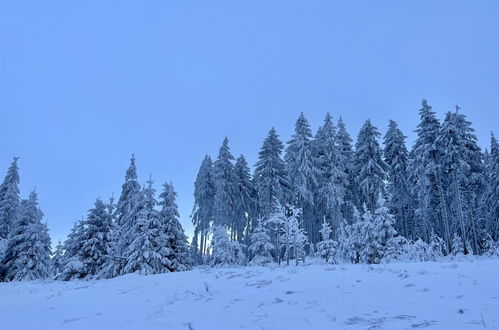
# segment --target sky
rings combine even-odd
[[[97,197],[119,196],[131,153],[136,155],[139,179],[143,184],[151,175],[159,191],[163,182],[173,182],[177,191],[182,223],[188,234],[192,233],[191,216],[194,180],[205,153],[215,158],[225,135],[229,138],[231,150],[236,157],[242,153],[252,166],[269,128],[275,127],[284,141],[289,140],[297,117],[303,111],[315,131],[328,111],[335,119],[342,116],[353,138],[368,117],[384,135],[389,119],[396,120],[412,145],[422,97],[426,98],[441,118],[457,104],[473,123],[483,149],[488,145],[491,130],[499,133],[499,1],[314,1],[259,1],[96,1],[0,1],[0,177],[4,176],[13,156],[19,156],[22,198],[36,188],[53,240],[64,239],[75,221],[85,215]]]

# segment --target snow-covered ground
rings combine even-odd
[[[483,259],[459,261],[416,263],[402,263],[386,265],[315,265],[281,268],[246,267],[242,268],[198,269],[188,272],[149,276],[128,275],[113,279],[100,281],[0,283],[0,330],[113,329],[125,330],[170,329],[367,329],[371,328],[396,329],[428,328],[433,329],[499,329],[499,259]]]

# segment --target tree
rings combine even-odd
[[[433,111],[431,106],[429,106],[426,100],[422,100],[422,107],[419,111],[420,117],[420,122],[416,130],[417,138],[411,152],[412,158],[409,167],[410,179],[410,183],[413,188],[412,195],[417,203],[415,207],[415,228],[414,237],[419,237],[429,243],[432,230],[442,234],[447,243],[450,239],[449,220],[441,178],[439,165],[441,153],[435,141],[437,140],[440,124]]]
[[[55,279],[66,281],[73,279],[83,278],[88,274],[86,274],[84,265],[82,261],[81,254],[83,244],[84,226],[84,220],[76,221],[63,245],[64,253],[62,260],[63,260],[60,272],[56,274]]]
[[[491,240],[499,241],[499,198],[496,196],[499,196],[499,144],[493,133],[491,135],[491,140],[490,155],[486,159],[486,164],[485,168],[486,172],[486,180],[487,184],[483,198],[483,210],[484,226]]]
[[[46,224],[42,223],[43,214],[38,205],[38,199],[37,195],[33,190],[27,200],[22,201],[19,215],[13,225],[11,233],[8,240],[3,262],[6,268],[6,278],[11,281],[32,280],[47,278],[50,274],[50,239]]]
[[[0,246],[1,248],[2,243],[1,241],[6,240],[9,236],[9,232],[17,219],[20,201],[19,194],[20,194],[18,186],[20,181],[19,176],[17,162],[19,158],[15,156],[0,187]],[[2,255],[2,250],[0,250],[0,258]]]
[[[59,274],[62,270],[63,264],[64,266],[64,247],[61,241],[59,240],[51,259],[52,261],[52,274],[55,275]]]
[[[390,120],[389,124],[389,128],[384,138],[385,147],[384,152],[385,161],[388,166],[388,189],[390,198],[388,203],[391,211],[394,214],[396,227],[398,232],[402,233],[404,237],[412,238],[413,227],[412,218],[412,198],[410,194],[410,190],[408,178],[408,169],[409,155],[405,143],[406,136],[401,131],[395,121]]]
[[[234,214],[234,202],[236,194],[236,180],[234,170],[234,166],[232,162],[234,158],[230,151],[227,138],[226,136],[219,151],[218,157],[214,164],[215,191],[214,202],[214,223],[229,228]]]
[[[382,151],[378,142],[380,135],[376,127],[371,124],[370,120],[367,120],[360,131],[357,139],[355,157],[355,179],[357,195],[357,204],[359,208],[365,204],[368,210],[374,211],[379,193],[385,195],[385,181],[387,178],[386,170],[387,166],[382,157]]]
[[[395,259],[398,253],[399,243],[395,238],[397,234],[397,232],[394,227],[395,221],[393,214],[390,213],[388,208],[385,206],[386,202],[385,198],[380,194],[377,201],[377,207],[374,213],[374,223],[375,239],[377,240],[378,252],[378,256],[375,262],[378,263],[385,259]]]
[[[252,255],[251,264],[260,265],[264,265],[272,262],[272,253],[274,249],[274,245],[271,243],[271,239],[269,233],[266,223],[261,217],[257,222],[256,228],[254,230],[251,235],[250,240],[251,243],[249,249]]]
[[[177,193],[176,193],[172,184],[165,183],[163,186],[163,191],[159,196],[161,199],[159,203],[162,209],[159,214],[161,225],[166,241],[170,253],[167,257],[170,262],[167,266],[170,271],[183,271],[191,269],[191,261],[189,255],[189,248],[187,238],[178,218],[180,217],[176,200]]]
[[[321,241],[317,243],[317,248],[319,256],[323,259],[328,263],[336,263],[338,262],[336,257],[337,255],[338,244],[335,240],[331,239],[331,234],[332,230],[329,224],[325,220],[320,231],[321,235]]]
[[[283,145],[278,136],[276,131],[273,127],[269,132],[260,150],[258,160],[255,166],[254,179],[256,192],[258,203],[258,215],[261,217],[267,217],[273,213],[275,204],[284,202],[289,190],[289,182],[287,176],[284,162],[281,157],[283,149]]]
[[[295,132],[288,144],[284,158],[287,168],[288,179],[290,183],[292,192],[291,202],[295,205],[303,210],[301,216],[303,220],[303,224],[309,236],[310,240],[314,243],[318,240],[318,223],[313,214],[314,198],[314,190],[317,185],[316,179],[317,177],[317,170],[312,153],[312,135],[309,123],[302,112],[295,124]]]
[[[82,239],[82,244],[80,254],[84,269],[85,277],[89,277],[98,278],[105,277],[104,268],[112,254],[112,232],[113,226],[112,219],[107,209],[107,206],[99,199],[97,199],[93,208],[89,210],[87,218],[84,223],[84,227],[81,239]]]
[[[127,170],[125,176],[125,181],[123,185],[121,194],[115,209],[116,229],[115,233],[116,249],[113,253],[117,258],[127,258],[125,251],[130,242],[135,238],[132,235],[132,231],[135,227],[139,214],[141,198],[141,188],[138,182],[134,155],[132,155],[129,168]],[[113,275],[121,274],[123,273],[122,264],[118,262],[115,266],[115,270]]]
[[[200,236],[200,252],[201,256],[205,254],[207,250],[207,239],[210,227],[213,220],[213,214],[215,191],[215,186],[213,168],[212,162],[210,157],[207,154],[203,160],[196,178],[194,194],[195,204],[192,216],[192,220],[195,228]]]
[[[124,269],[124,273],[138,273],[143,275],[147,275],[168,272],[173,262],[167,257],[173,254],[167,243],[167,238],[164,233],[161,222],[159,212],[154,208],[157,204],[155,197],[155,191],[152,187],[152,180],[150,179],[146,188],[140,195],[137,218],[130,232],[131,242],[125,251],[126,263]]]
[[[242,154],[236,161],[234,168],[235,181],[236,187],[236,193],[234,203],[234,214],[230,228],[231,228],[231,239],[241,242],[243,241],[245,229],[251,226],[251,221],[255,213],[254,187],[249,168],[246,160]]]
[[[354,154],[352,147],[352,139],[346,130],[346,126],[340,116],[337,126],[337,132],[335,140],[338,153],[338,161],[337,166],[344,178],[343,185],[344,198],[341,207],[342,218],[351,223],[353,221],[354,209],[354,172],[353,168]]]
[[[210,263],[212,267],[217,267],[243,264],[245,257],[242,250],[241,246],[238,242],[234,241],[230,241],[227,231],[222,225],[216,225],[212,227],[213,233],[211,244],[212,244],[212,253]]]
[[[330,115],[328,112],[323,124],[318,130],[313,142],[314,150],[314,157],[316,158],[317,172],[317,186],[315,200],[315,212],[320,220],[330,222],[333,226],[333,230],[336,234],[342,219],[341,207],[344,202],[345,189],[347,185],[347,175],[340,164],[340,160],[338,147],[336,143],[336,128],[333,123]]]

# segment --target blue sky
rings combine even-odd
[[[65,237],[75,219],[83,217],[97,197],[107,198],[113,193],[118,196],[131,153],[136,153],[140,181],[145,181],[151,172],[158,189],[164,181],[172,181],[177,189],[182,222],[189,234],[192,229],[189,217],[192,207],[193,182],[203,156],[208,153],[215,157],[224,136],[229,136],[231,149],[236,156],[243,153],[253,165],[261,143],[270,127],[275,126],[282,138],[288,141],[297,117],[303,110],[315,130],[328,110],[336,118],[343,116],[350,134],[355,137],[363,121],[369,117],[384,135],[389,119],[396,120],[412,143],[421,98],[427,98],[440,117],[458,103],[474,124],[482,147],[487,146],[491,129],[497,131],[499,120],[499,1],[156,1],[0,1],[0,176],[4,174],[13,156],[20,156],[21,188],[24,197],[35,185],[54,240]]]

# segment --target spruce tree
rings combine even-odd
[[[488,235],[492,240],[499,241],[499,163],[499,144],[493,133],[491,135],[491,139],[490,154],[487,160],[486,167],[486,174],[487,184],[485,192],[483,196],[483,216],[485,224],[484,225]]]
[[[76,221],[63,245],[64,253],[62,260],[63,260],[60,273],[56,274],[55,279],[66,281],[73,279],[83,278],[87,275],[83,264],[81,255],[82,247],[84,242],[83,238],[84,232],[84,220]]]
[[[230,151],[227,138],[226,136],[219,151],[218,157],[214,164],[215,193],[214,200],[214,223],[229,228],[234,214],[234,203],[237,192],[235,175],[234,170],[234,166],[232,162],[234,158]]]
[[[389,128],[384,138],[385,147],[384,152],[385,161],[388,166],[388,175],[389,207],[395,218],[395,222],[397,231],[407,238],[412,238],[413,227],[412,218],[412,198],[410,194],[410,188],[408,178],[408,172],[409,154],[405,144],[406,137],[401,131],[395,121],[390,120],[389,124]]]
[[[350,223],[353,221],[354,209],[354,172],[353,168],[354,154],[352,146],[352,140],[341,117],[340,116],[337,126],[336,145],[338,152],[338,161],[337,166],[345,179],[343,182],[343,190],[344,194],[343,203],[341,207],[342,218]]]
[[[52,261],[52,274],[55,276],[61,272],[64,264],[64,247],[61,241],[59,240],[51,259]]]
[[[2,244],[2,241],[8,238],[11,229],[17,219],[19,209],[20,199],[19,194],[20,194],[18,186],[20,181],[19,176],[17,162],[19,158],[15,156],[0,187],[0,248]],[[2,252],[0,249],[0,257],[2,256]]]
[[[199,246],[201,256],[207,252],[207,239],[214,214],[215,181],[214,180],[213,165],[211,159],[207,154],[203,160],[196,178],[195,183],[194,196],[195,202],[192,217],[192,221],[196,231],[199,233],[200,237],[200,248]]]
[[[251,243],[249,249],[251,253],[252,257],[250,263],[256,265],[264,265],[272,262],[272,253],[274,249],[274,246],[271,242],[270,234],[265,221],[261,217],[257,222],[256,227],[252,233],[250,239]]]
[[[388,178],[386,172],[388,168],[383,159],[383,154],[378,142],[380,135],[376,127],[371,124],[370,120],[367,120],[361,129],[356,143],[355,160],[355,180],[357,196],[356,196],[358,208],[365,204],[368,210],[373,211],[376,207],[376,202],[379,194],[386,195],[385,186],[385,180]]]
[[[165,183],[163,186],[163,192],[159,195],[160,199],[159,204],[162,208],[159,214],[161,225],[167,244],[170,253],[167,257],[170,262],[167,266],[169,271],[183,271],[191,269],[191,262],[189,254],[189,247],[187,239],[178,217],[180,217],[176,200],[177,195],[172,184]]]
[[[338,148],[336,141],[336,128],[333,123],[330,115],[328,112],[323,124],[318,130],[313,143],[314,149],[314,157],[316,158],[317,172],[317,187],[315,197],[315,213],[322,222],[327,221],[333,225],[334,236],[343,218],[341,208],[344,202],[345,189],[347,184],[347,175],[340,164],[340,160]]]
[[[254,186],[246,159],[245,159],[243,155],[237,158],[234,168],[235,181],[236,185],[236,193],[234,203],[234,213],[231,226],[231,239],[243,242],[244,230],[251,227],[251,221],[255,214],[256,210],[254,195]]]
[[[50,276],[50,239],[46,224],[42,223],[43,214],[38,205],[38,198],[36,193],[32,192],[27,200],[22,201],[19,214],[14,223],[8,240],[3,262],[6,268],[6,279],[14,281],[44,279]]]
[[[308,122],[303,113],[301,113],[295,125],[295,132],[288,144],[284,158],[286,163],[288,179],[291,185],[292,195],[291,202],[298,207],[303,210],[302,214],[303,224],[307,232],[310,239],[313,243],[317,242],[319,237],[319,225],[313,213],[314,199],[314,191],[317,185],[316,179],[317,177],[317,169],[312,152],[312,133]]]
[[[281,157],[283,149],[283,145],[278,136],[276,131],[273,127],[269,132],[260,150],[258,160],[255,166],[254,179],[256,194],[258,202],[258,216],[263,217],[267,217],[273,213],[276,203],[283,203],[289,191],[289,182],[287,176],[284,162]]]
[[[82,236],[82,244],[80,254],[85,271],[85,277],[92,277],[96,278],[105,277],[104,268],[112,254],[112,230],[113,226],[112,219],[106,207],[106,204],[99,199],[97,199],[93,208],[89,210],[88,215],[86,219]]]

